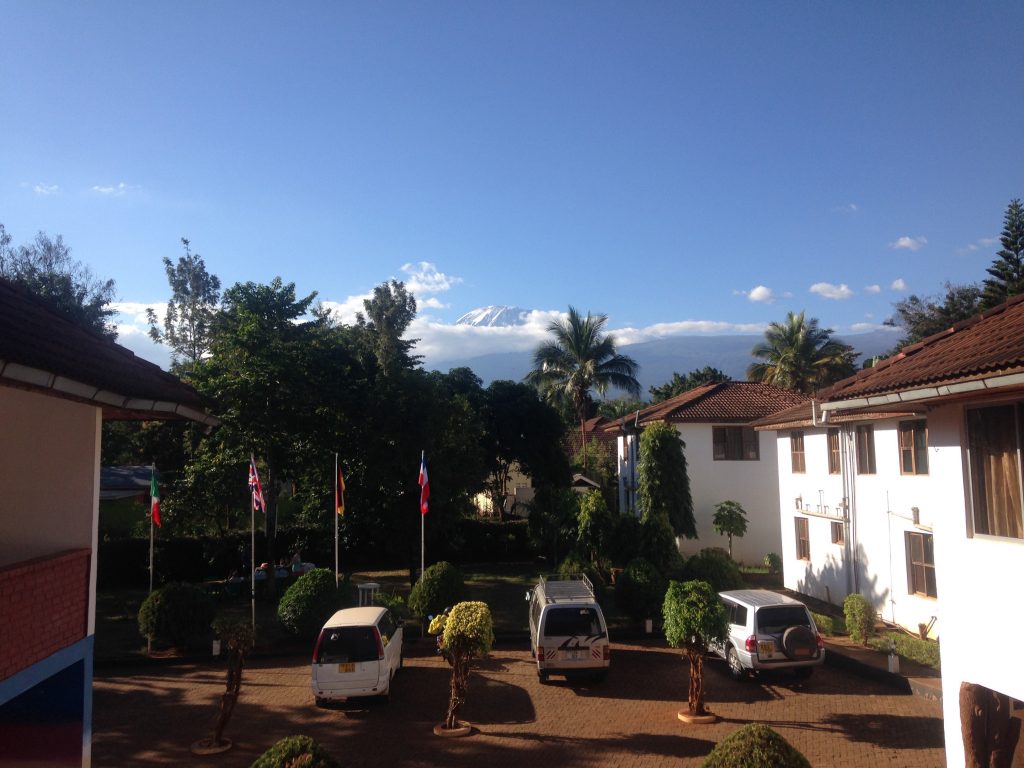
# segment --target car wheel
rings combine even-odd
[[[321,708],[327,708],[329,704],[328,700],[324,698],[320,697],[315,697],[315,703],[316,707]]]
[[[727,654],[727,660],[730,676],[735,680],[743,680],[746,676],[746,671],[743,667],[735,647],[729,646]]]
[[[405,654],[401,653],[400,654],[398,662],[398,669],[402,669],[404,666],[404,655]]]
[[[549,676],[548,672],[542,670],[538,670],[538,677],[541,684],[548,684]]]

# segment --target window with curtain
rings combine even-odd
[[[856,428],[857,458],[857,474],[876,474],[873,425],[861,425]]]
[[[751,427],[735,427],[713,427],[713,460],[759,460],[759,444],[757,432]]]
[[[797,558],[801,560],[810,560],[809,529],[807,518],[799,517],[795,517],[795,527],[797,551]]]
[[[1020,446],[1021,417],[1019,403],[967,410],[968,445],[970,464],[974,533],[1020,539],[1024,538],[1024,521],[1022,517],[1021,467]]]
[[[929,534],[910,532],[905,532],[906,557],[908,580],[908,593],[933,597],[937,597],[934,557],[934,547],[933,536]]]
[[[838,428],[830,428],[827,432],[828,458],[828,466],[830,474],[840,474],[840,433]]]
[[[795,431],[790,433],[791,449],[791,465],[793,473],[805,473],[806,469],[805,463],[804,442],[804,433],[801,431]]]
[[[927,439],[927,433],[926,422],[917,420],[900,422],[898,432],[902,474],[928,474]]]

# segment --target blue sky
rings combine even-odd
[[[133,311],[169,296],[161,257],[178,258],[183,235],[224,283],[284,277],[350,315],[373,286],[391,277],[408,280],[422,305],[414,334],[429,359],[536,343],[547,319],[570,305],[606,314],[625,342],[678,332],[752,332],[801,308],[843,334],[875,328],[903,295],[939,293],[943,281],[978,281],[992,260],[1006,204],[1024,193],[1021,145],[1024,3],[460,3],[0,2],[5,33],[0,52],[0,220],[19,244],[40,230],[64,236],[77,258],[116,282],[124,310],[121,342],[148,356]],[[521,331],[468,331],[450,326],[459,314],[487,304],[510,304],[538,311]]]

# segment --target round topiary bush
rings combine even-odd
[[[742,589],[745,583],[738,566],[725,551],[713,548],[707,548],[685,561],[684,570],[686,579],[705,581],[711,584],[716,592],[720,591]]]
[[[212,622],[215,615],[215,606],[211,597],[198,586],[182,583],[171,583],[150,594],[141,605],[137,618],[140,633],[151,640],[169,641],[178,651],[185,651],[190,644],[204,640],[210,635]]]
[[[860,594],[855,593],[847,596],[844,601],[844,613],[846,627],[850,637],[854,642],[864,644],[874,635],[875,613],[867,599]]]
[[[423,618],[440,613],[444,608],[452,606],[463,599],[465,595],[465,588],[463,574],[457,567],[446,561],[441,561],[426,568],[421,578],[412,588],[408,602],[408,607],[412,614]]]
[[[751,723],[739,729],[718,743],[702,764],[702,768],[810,768],[810,762],[780,735],[768,726],[758,723]]]
[[[341,607],[344,601],[336,586],[336,578],[334,572],[325,568],[317,568],[299,577],[287,590],[280,600],[278,607],[278,618],[282,625],[293,635],[304,637],[313,637],[333,613]]]
[[[616,604],[620,611],[636,621],[655,618],[660,616],[668,581],[651,562],[643,558],[636,558],[629,563],[616,581],[615,592]]]
[[[340,768],[340,763],[309,736],[292,735],[281,739],[252,763],[251,768],[320,768]]]

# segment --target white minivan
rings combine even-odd
[[[354,697],[377,696],[389,700],[392,679],[403,663],[403,628],[388,609],[377,606],[341,609],[326,622],[317,639],[312,660],[312,689],[317,706]]]
[[[610,644],[604,614],[596,600],[591,582],[585,575],[541,577],[538,585],[528,592],[531,647],[541,682],[545,682],[550,674],[558,674],[567,676],[584,675],[603,680],[610,665]]]

